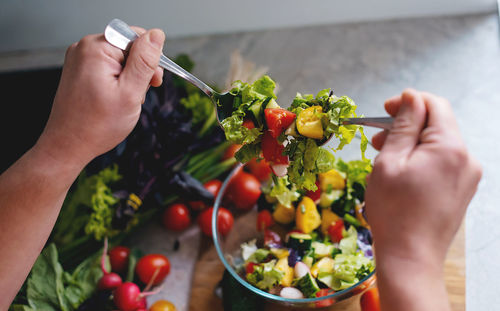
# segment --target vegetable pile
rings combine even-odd
[[[361,127],[357,125],[344,125],[340,123],[340,118],[356,117],[356,106],[348,96],[336,97],[330,89],[321,90],[316,96],[297,94],[288,110],[280,107],[277,103],[274,91],[276,85],[270,77],[264,76],[251,84],[235,81],[230,93],[235,96],[232,115],[221,122],[227,139],[236,144],[243,144],[242,148],[236,153],[236,157],[240,162],[245,163],[255,159],[264,159],[271,164],[274,174],[281,177],[287,175],[290,181],[299,189],[314,191],[318,188],[315,183],[318,174],[326,172],[333,168],[333,155],[325,149],[319,147],[334,135],[339,141],[336,151],[342,149],[345,145],[350,143],[358,130],[361,135],[361,151],[362,159],[367,160],[364,155],[368,141]]]

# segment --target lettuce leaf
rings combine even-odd
[[[245,261],[246,262],[260,263],[261,262],[265,259],[266,259],[270,252],[270,251],[266,249],[260,248],[253,252]]]
[[[325,149],[318,146],[316,140],[308,138],[307,140],[299,139],[292,140],[286,147],[284,153],[288,155],[290,160],[290,165],[288,169],[288,176],[291,183],[296,185],[297,189],[304,189],[313,191],[317,190],[316,182],[318,174],[326,172],[334,167],[335,159],[332,153]]]
[[[242,163],[246,163],[253,159],[254,158],[259,159],[261,154],[261,146],[259,142],[253,142],[255,143],[247,144],[243,145],[236,153],[235,156],[236,160]]]
[[[280,282],[284,275],[284,272],[280,271],[275,268],[276,260],[269,261],[270,262],[254,267],[254,272],[246,276],[248,282],[261,289],[265,290],[269,290]]]
[[[350,226],[348,230],[344,232],[344,236],[340,242],[339,243],[339,250],[340,248],[342,254],[349,255],[355,254],[357,249],[357,232],[354,226]]]
[[[262,190],[270,196],[276,198],[280,204],[287,206],[291,206],[293,202],[297,201],[301,195],[295,189],[295,187],[292,187],[287,177],[277,177],[273,176],[273,182],[269,189],[265,187]]]
[[[348,288],[356,284],[374,270],[374,265],[373,261],[365,257],[361,252],[349,255],[341,254],[336,255],[334,260],[335,262],[333,273],[318,273],[318,280],[336,291]]]

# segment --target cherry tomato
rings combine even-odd
[[[227,148],[222,157],[222,160],[226,160],[234,157],[235,154],[242,146],[243,145],[233,144]]]
[[[338,243],[343,238],[343,234],[342,233],[344,229],[344,223],[342,219],[339,219],[331,224],[328,228],[328,233],[332,241],[333,242]]]
[[[247,127],[245,128],[251,129],[255,128],[255,126],[252,120],[248,118],[244,119],[242,126]]]
[[[109,258],[111,266],[112,271],[118,273],[124,272],[127,269],[129,260],[130,249],[126,247],[122,246],[117,246],[113,248],[112,248],[109,253]]]
[[[159,254],[150,254],[143,257],[138,261],[136,265],[135,272],[138,277],[142,283],[147,284],[150,282],[156,270],[158,270],[157,274],[153,281],[152,285],[157,285],[161,283],[169,273],[170,269],[170,263],[167,257],[163,255]]]
[[[171,205],[164,211],[162,221],[163,219],[163,225],[168,229],[174,231],[182,231],[189,227],[191,223],[191,219],[188,208],[185,204],[180,203],[176,203]]]
[[[271,226],[272,226],[274,222],[271,214],[269,210],[263,210],[259,212],[257,216],[257,230],[259,231],[263,231],[267,229]]]
[[[316,307],[317,308],[328,307],[334,304],[334,299],[332,298],[328,298],[330,299],[326,299],[316,302],[315,301]],[[322,289],[316,293],[316,297],[322,297],[327,296],[334,293],[335,292],[329,289]]]
[[[175,311],[177,310],[174,304],[169,301],[165,300],[157,300],[149,309],[149,311]]]
[[[360,302],[362,311],[379,311],[381,310],[380,306],[380,302],[378,289],[377,287],[373,287],[369,289],[361,296]]]
[[[321,193],[320,184],[318,180],[316,182],[317,190],[315,191],[307,191],[306,196],[307,196],[312,199],[312,200],[316,202],[316,201],[320,199]]]
[[[273,138],[279,137],[283,131],[287,128],[295,121],[296,115],[288,110],[280,108],[266,108],[264,111],[266,123]]]
[[[253,262],[249,262],[246,266],[246,273],[249,274],[253,273],[255,268],[255,266],[257,266],[259,265]]]
[[[220,206],[218,213],[218,230],[220,234],[224,236],[229,233],[233,225],[234,220],[232,215],[230,211]],[[203,233],[208,236],[212,237],[212,219],[213,207],[204,210],[200,215],[198,219],[198,223]]]
[[[250,174],[243,171],[239,171],[231,180],[229,184],[228,189],[226,193],[226,198],[236,207],[240,209],[247,210],[251,209],[257,202],[261,194],[261,185],[258,179],[254,176]]]
[[[219,180],[215,179],[209,181],[204,184],[204,188],[213,194],[214,198],[216,197],[223,183]],[[208,207],[203,201],[193,201],[188,203],[193,210],[197,211],[202,210]]]
[[[288,156],[284,155],[283,156],[284,146],[278,142],[276,138],[273,138],[271,133],[269,130],[264,132],[261,143],[262,151],[265,160],[270,163],[275,164],[289,164]]]
[[[246,162],[246,167],[252,175],[254,175],[259,181],[263,182],[269,180],[269,179],[271,175],[271,168],[269,164],[263,159],[259,160],[258,162],[255,158],[247,163]]]
[[[265,230],[264,235],[264,244],[266,247],[270,247],[283,244],[282,243],[281,238],[276,232],[269,230]]]

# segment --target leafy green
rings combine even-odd
[[[280,271],[275,268],[276,260],[272,260],[268,262],[254,267],[254,272],[246,276],[248,282],[259,288],[264,290],[268,290],[279,283],[284,276],[284,272]]]
[[[118,181],[122,178],[118,171],[118,166],[114,165],[104,169],[97,174],[90,176],[86,176],[85,171],[81,173],[78,179],[74,190],[69,193],[64,203],[52,234],[52,240],[58,245],[65,245],[79,236],[84,228],[86,232],[94,234],[99,240],[102,236],[103,232],[111,233],[111,219],[112,215],[111,206],[118,201],[111,194],[110,185]]]
[[[266,249],[261,248],[259,249],[258,249],[249,256],[245,261],[246,262],[260,263],[261,262],[265,259],[266,259],[270,252],[270,251]]]
[[[233,104],[233,112],[231,116],[222,121],[222,125],[227,139],[232,142],[238,144],[247,144],[256,141],[262,133],[262,128],[257,128],[249,129],[243,126],[243,121],[251,105],[257,102],[262,103],[276,98],[274,91],[276,86],[274,81],[268,76],[264,76],[251,84],[240,81],[235,81],[231,90],[230,93],[235,96]],[[258,124],[262,124],[262,122],[257,122]]]
[[[344,118],[357,117],[355,111],[357,107],[354,103],[352,99],[346,96],[337,97],[330,89],[324,89],[318,93],[315,98],[312,94],[303,95],[298,92],[289,110],[299,115],[302,110],[312,106],[321,106],[323,112],[321,117],[324,130],[323,132],[324,138],[328,138],[333,135],[339,140],[339,144],[335,150],[341,150],[346,145],[350,143],[355,136],[356,132],[359,131],[362,139],[360,148],[363,160],[365,160],[365,153],[368,141],[361,127],[357,125],[342,125],[339,119]]]
[[[336,291],[348,288],[354,285],[374,270],[374,266],[373,261],[365,257],[362,252],[359,252],[351,255],[339,254],[335,256],[334,273],[319,273],[318,280]]]
[[[99,172],[96,177],[93,186],[93,192],[91,195],[91,207],[93,211],[88,222],[85,227],[86,234],[93,234],[96,240],[100,240],[105,236],[111,237],[117,233],[118,231],[112,228],[112,219],[114,211],[111,207],[120,201],[112,195],[111,189],[107,184],[118,181],[122,177],[118,173],[118,166],[116,165],[111,168],[108,168]]]
[[[188,95],[188,97],[182,98],[180,100],[180,104],[184,106],[188,110],[192,113],[192,120],[193,124],[198,124],[210,118],[214,111],[214,105],[209,97],[198,92],[195,92]]]
[[[341,250],[342,254],[348,255],[355,254],[355,253],[357,249],[357,232],[354,226],[350,226],[348,230],[344,232],[344,236],[340,242],[339,243],[339,249]]]
[[[235,154],[235,156],[236,160],[242,163],[246,163],[255,158],[258,159],[260,158],[261,150],[261,146],[259,143],[255,142],[254,143],[248,144],[243,145]]]
[[[363,198],[364,194],[364,190],[366,187],[366,179],[369,173],[370,174],[372,170],[372,166],[370,161],[366,160],[356,160],[345,162],[339,158],[334,165],[337,170],[346,174],[346,186],[345,190],[346,194],[346,200],[348,204],[346,204],[349,208],[355,204],[356,199]],[[357,193],[359,188],[360,186],[363,193]]]
[[[42,310],[47,311],[58,310],[69,311],[76,310],[80,304],[91,296],[95,290],[98,282],[102,275],[99,262],[99,258],[95,256],[89,258],[80,264],[71,274],[64,271],[61,265],[58,261],[58,254],[55,245],[51,242],[42,252],[37,259],[27,280],[27,295],[28,305],[13,305],[12,310]]]
[[[276,198],[280,204],[287,206],[291,206],[293,202],[297,201],[301,195],[295,189],[295,187],[292,187],[287,177],[277,177],[273,176],[273,183],[268,187],[264,187],[262,190],[270,196]]]
[[[326,172],[334,167],[335,157],[327,150],[319,147],[314,139],[309,138],[305,140],[301,139],[292,140],[286,147],[284,153],[288,155],[290,159],[290,165],[288,168],[288,176],[291,183],[296,185],[297,189],[305,189],[313,191],[317,190],[316,182],[318,174]]]

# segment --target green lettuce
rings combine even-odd
[[[276,260],[273,260],[269,262],[261,265],[254,266],[254,271],[246,276],[248,282],[259,288],[264,290],[268,290],[277,285],[278,285],[281,280],[284,276],[284,272],[280,271],[275,268]]]
[[[236,160],[242,163],[246,163],[255,158],[256,159],[260,159],[262,150],[261,151],[261,146],[259,142],[253,142],[255,143],[247,144],[243,145],[235,154],[235,156]]]
[[[361,127],[357,125],[342,125],[339,119],[344,118],[358,117],[355,112],[357,107],[354,103],[352,99],[346,96],[337,97],[330,89],[324,89],[318,93],[315,98],[312,94],[303,95],[298,92],[289,110],[299,115],[302,110],[315,106],[321,106],[323,111],[322,116],[322,122],[324,130],[324,138],[328,138],[333,135],[339,140],[339,144],[335,150],[341,150],[346,145],[350,143],[355,136],[356,132],[359,132],[361,136],[361,145],[360,147],[363,160],[365,160],[365,153],[368,141]]]
[[[232,115],[221,122],[226,136],[226,139],[233,143],[240,144],[248,144],[257,141],[263,131],[262,127],[256,127],[252,129],[249,129],[243,126],[243,121],[248,112],[248,110],[254,103],[264,103],[265,101],[274,100],[276,97],[274,90],[276,86],[275,82],[268,76],[264,76],[251,84],[240,81],[235,81],[229,93],[235,96],[233,103],[233,111]],[[259,120],[256,125],[263,123]]]
[[[270,196],[276,198],[280,204],[287,206],[291,206],[293,201],[294,202],[299,199],[300,195],[290,183],[287,176],[281,177],[277,177],[273,175],[273,183],[268,186],[270,187],[264,187],[263,191]]]
[[[339,250],[340,248],[342,254],[349,255],[355,254],[357,249],[357,232],[354,226],[350,226],[348,230],[344,232],[344,236],[340,242],[339,243]]]
[[[335,158],[332,153],[325,149],[318,146],[316,141],[313,139],[307,138],[309,139],[296,139],[291,141],[286,147],[284,153],[288,155],[290,160],[290,164],[288,168],[288,176],[291,183],[295,185],[299,189],[304,189],[313,191],[317,190],[316,182],[318,174],[326,172],[334,168]]]
[[[98,281],[102,277],[102,273],[98,256],[92,256],[83,262],[71,273],[65,272],[58,260],[58,254],[55,245],[51,242],[42,252],[37,259],[27,280],[27,297],[28,305],[13,305],[11,310],[35,310],[54,311],[59,310],[68,311],[77,310],[79,306],[93,294],[96,289]]]
[[[363,191],[366,187],[366,182],[367,176],[372,172],[372,166],[370,160],[356,160],[345,162],[339,158],[335,164],[335,168],[339,171],[345,173],[346,177],[346,189],[345,187],[347,201],[353,201],[358,197],[362,198],[364,193],[356,195],[356,184],[362,187]]]
[[[245,261],[246,262],[260,263],[261,262],[269,256],[270,251],[266,249],[261,248],[259,249],[258,249],[249,256]]]
[[[365,257],[361,251],[357,253],[348,255],[344,254],[339,254],[335,256],[334,272],[330,273],[318,273],[318,280],[336,291],[348,288],[354,285],[371,273],[374,269],[374,261]]]

